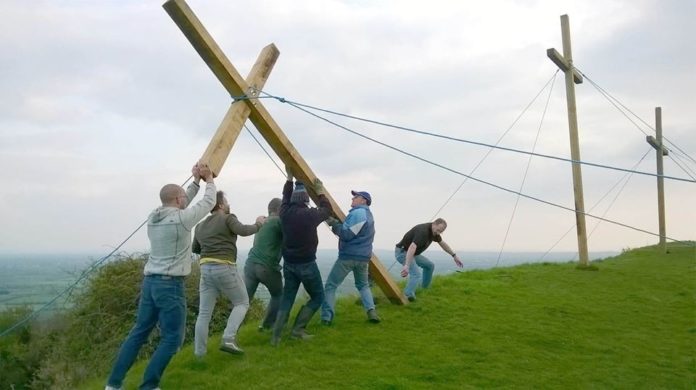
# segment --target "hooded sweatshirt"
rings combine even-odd
[[[316,228],[331,215],[331,205],[328,199],[323,194],[318,196],[319,203],[317,208],[311,208],[303,202],[299,203],[289,201],[293,191],[293,181],[287,181],[284,186],[283,191],[283,195],[280,213],[281,226],[283,238],[282,245],[282,252],[284,261],[288,263],[308,263],[316,260],[316,252],[318,244],[318,238]]]
[[[178,208],[161,206],[152,211],[148,218],[147,230],[151,248],[149,257],[144,268],[144,274],[149,275],[153,274],[173,276],[187,276],[191,270],[191,232],[194,226],[210,212],[216,203],[216,188],[214,183],[207,182],[204,197],[194,205],[182,210]],[[199,184],[191,183],[186,191],[189,205],[199,190]]]

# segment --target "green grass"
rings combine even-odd
[[[696,388],[696,250],[691,247],[673,245],[668,255],[661,255],[652,247],[628,251],[617,257],[595,262],[596,271],[577,270],[575,264],[539,264],[461,273],[436,278],[431,289],[420,291],[417,302],[404,307],[381,303],[377,307],[384,322],[370,325],[355,298],[340,300],[334,325],[330,327],[321,326],[316,315],[308,329],[316,338],[305,342],[284,339],[279,348],[269,346],[269,334],[258,333],[253,325],[244,326],[238,339],[247,354],[235,357],[218,351],[219,335],[211,337],[208,357],[202,362],[196,362],[190,344],[175,357],[165,373],[162,389],[326,389],[409,389],[498,387],[517,388],[608,388],[682,389]],[[136,389],[145,365],[141,362],[130,371],[125,388]],[[85,388],[101,389],[108,373],[102,373],[102,378],[87,384]]]

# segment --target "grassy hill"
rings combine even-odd
[[[307,342],[284,339],[279,348],[269,346],[269,334],[256,332],[255,324],[243,326],[238,340],[247,352],[241,357],[218,352],[219,335],[211,336],[209,353],[204,361],[196,361],[190,346],[185,347],[169,365],[161,385],[163,389],[331,389],[399,389],[509,387],[536,388],[696,388],[696,248],[676,244],[669,247],[669,254],[663,256],[653,247],[630,250],[616,257],[594,262],[597,271],[577,270],[574,264],[540,264],[459,273],[436,278],[431,289],[419,292],[418,301],[407,306],[389,305],[381,296],[378,308],[384,322],[377,325],[369,324],[354,297],[339,302],[334,326],[325,327],[315,318],[307,329],[317,337]],[[141,362],[130,371],[125,389],[137,389],[145,364]],[[107,373],[102,373],[100,378],[84,385],[88,389],[102,389]]]

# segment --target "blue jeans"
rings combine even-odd
[[[194,354],[200,357],[206,355],[209,329],[209,325],[218,295],[224,295],[229,300],[233,307],[231,311],[222,337],[224,341],[234,340],[238,330],[249,308],[249,301],[244,283],[236,265],[209,263],[203,263],[200,268],[199,299],[199,311],[195,325],[194,348]]]
[[[182,344],[185,330],[186,308],[184,281],[184,277],[156,275],[146,275],[143,280],[136,322],[125,341],[121,347],[107,384],[116,388],[121,387],[126,374],[134,362],[142,346],[155,326],[159,323],[160,333],[160,341],[147,366],[140,389],[145,390],[154,389],[158,387],[163,373],[171,359],[176,353]]]
[[[289,313],[295,300],[300,284],[302,284],[309,295],[311,299],[305,304],[311,309],[316,311],[320,307],[324,300],[324,292],[322,280],[320,272],[315,261],[307,263],[297,264],[285,262],[283,266],[284,284],[283,292],[279,309],[279,313],[282,312]]]
[[[327,279],[325,286],[325,299],[322,305],[321,319],[327,321],[332,321],[335,315],[335,297],[337,288],[351,271],[353,272],[356,289],[359,291],[363,307],[368,311],[375,308],[374,301],[368,282],[368,261],[350,260],[337,260],[333,266]]]
[[[404,290],[404,294],[408,297],[415,297],[415,291],[418,284],[421,280],[421,273],[419,268],[423,268],[423,275],[421,284],[423,288],[428,288],[431,283],[434,270],[434,263],[422,255],[416,255],[413,262],[409,265],[409,273],[407,285]],[[396,247],[395,250],[395,258],[401,265],[405,264],[406,258],[406,250]]]
[[[265,328],[270,329],[275,322],[283,290],[282,276],[279,269],[275,269],[262,264],[251,262],[247,260],[244,270],[244,280],[250,301],[255,294],[259,283],[264,284],[268,290],[271,297],[266,310],[266,315],[261,325]]]

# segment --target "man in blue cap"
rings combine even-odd
[[[367,314],[368,320],[373,323],[379,323],[380,319],[376,311],[373,297],[368,283],[368,266],[372,255],[373,243],[375,233],[374,220],[369,207],[372,202],[371,194],[364,191],[351,191],[352,196],[351,208],[343,224],[333,218],[329,221],[333,231],[339,238],[339,250],[338,257],[328,277],[324,288],[325,292],[325,299],[323,303],[321,312],[322,324],[330,325],[335,315],[335,291],[349,273],[353,272],[356,289],[360,294],[362,304]]]

